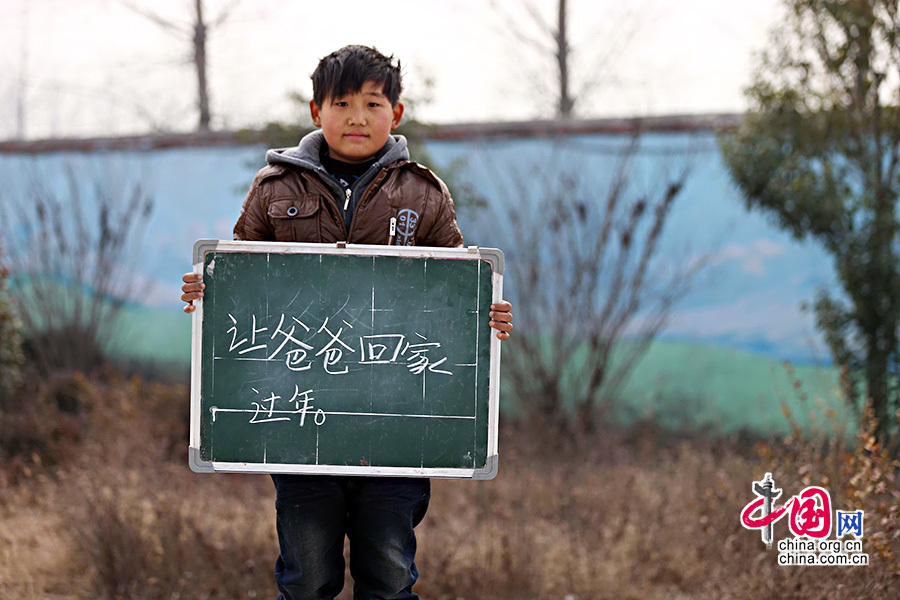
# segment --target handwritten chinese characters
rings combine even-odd
[[[249,409],[223,409],[216,407],[211,407],[210,411],[214,423],[217,413],[224,412],[252,413],[249,423],[253,424],[283,421],[290,421],[293,416],[299,416],[299,426],[304,426],[307,415],[312,414],[312,419],[316,425],[324,424],[326,416],[322,409],[314,407],[311,403],[314,399],[311,395],[313,390],[300,391],[299,386],[295,385],[292,397],[284,403],[279,403],[282,397],[273,393],[262,399],[250,402],[253,408]],[[254,393],[259,394],[258,390],[251,388]]]
[[[282,313],[270,334],[265,335],[271,328],[267,326],[260,327],[256,316],[252,314],[243,329],[235,317],[229,313],[227,333],[231,334],[228,357],[240,359],[282,361],[289,370],[298,372],[309,370],[320,363],[323,370],[330,375],[343,375],[350,372],[350,365],[398,364],[405,363],[410,373],[418,375],[426,371],[448,375],[454,374],[446,366],[447,356],[440,356],[441,343],[428,340],[425,336],[414,332],[412,336],[402,333],[391,333],[353,336],[349,331],[355,328],[344,319],[339,326],[332,323],[327,317],[316,330],[296,317],[289,317]],[[298,333],[298,325],[304,332]]]
[[[331,376],[340,376],[373,365],[401,365],[411,374],[424,377],[427,372],[452,377],[453,372],[440,342],[431,340],[417,332],[359,333],[360,328],[334,315],[321,319],[303,314],[299,317],[281,313],[276,318],[262,319],[252,314],[240,319],[228,312],[225,331],[228,335],[227,351],[219,359],[281,362],[287,370],[300,377],[313,370]],[[310,416],[315,425],[322,425],[327,417],[325,411],[312,405],[314,389],[301,390],[302,383],[297,383],[292,394],[279,395],[274,392],[260,394],[256,388],[251,388],[257,396],[248,401],[248,408],[211,408],[214,422],[218,412],[249,413],[252,424],[297,420],[302,428]]]

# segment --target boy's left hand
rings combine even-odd
[[[503,340],[509,339],[511,330],[513,329],[512,321],[511,304],[506,301],[501,301],[500,303],[492,304],[489,315],[491,318],[490,327],[498,330],[496,335],[498,339]]]

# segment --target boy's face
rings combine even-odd
[[[372,81],[366,81],[360,91],[340,97],[331,97],[325,98],[321,107],[310,101],[310,107],[313,123],[321,128],[329,148],[329,155],[334,159],[350,163],[364,162],[372,158],[386,143],[391,130],[399,126],[403,111],[403,104],[398,102],[396,106],[392,106],[389,100],[382,92],[383,86]]]

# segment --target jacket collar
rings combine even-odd
[[[322,145],[326,143],[321,130],[315,130],[304,136],[296,147],[277,149],[269,149],[266,154],[266,160],[269,165],[286,164],[300,167],[327,174],[319,158]],[[372,168],[376,171],[398,160],[409,160],[409,155],[406,138],[401,135],[391,135],[378,153],[376,161]]]

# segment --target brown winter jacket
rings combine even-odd
[[[453,247],[462,246],[463,240],[457,225],[452,198],[445,184],[427,168],[409,160],[403,136],[393,136],[379,154],[377,163],[352,186],[352,199],[348,201],[337,183],[323,170],[317,154],[325,140],[319,130],[304,137],[298,147],[285,150],[270,150],[267,154],[268,165],[258,172],[251,185],[234,230],[235,240],[333,243],[340,241],[361,244],[384,244]],[[341,210],[344,203],[353,214],[348,232]],[[395,219],[394,236],[391,235],[391,217]]]

